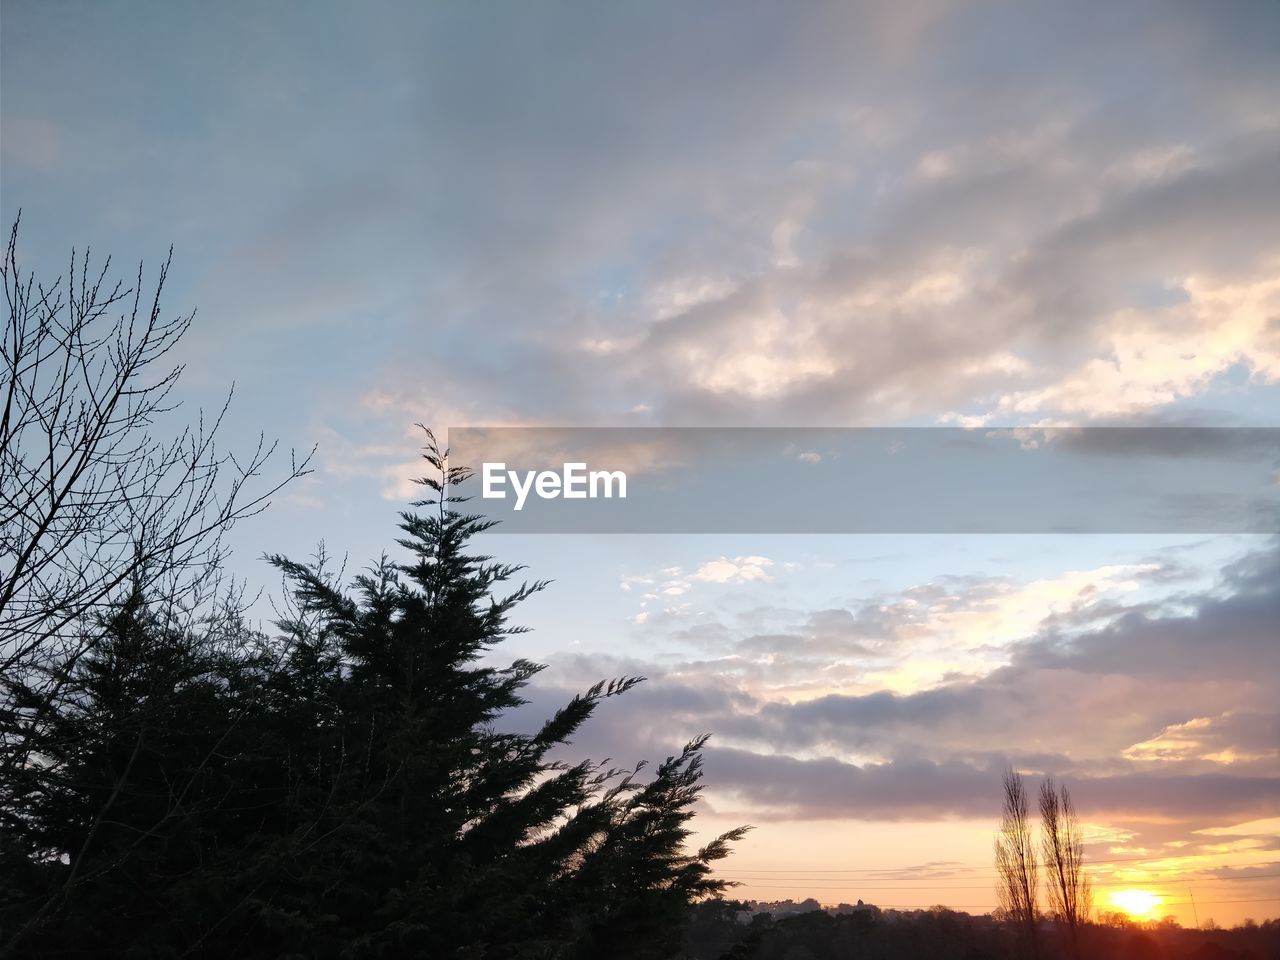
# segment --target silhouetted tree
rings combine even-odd
[[[541,581],[509,586],[521,569],[471,552],[467,543],[489,523],[457,511],[451,490],[466,477],[428,435],[430,511],[401,517],[406,563],[382,559],[346,589],[321,556],[308,564],[272,557],[293,588],[274,641],[245,630],[233,609],[221,620],[175,621],[167,604],[150,605],[140,584],[102,626],[102,640],[72,663],[55,663],[69,693],[44,725],[0,806],[0,934],[11,950],[66,957],[303,957],[668,958],[678,951],[691,902],[726,888],[710,871],[743,830],[732,831],[697,851],[685,850],[702,774],[699,737],[646,774],[555,757],[604,700],[632,689],[638,677],[601,683],[572,699],[532,733],[504,732],[500,723],[541,667],[523,659],[498,667],[488,659],[493,646],[522,629],[507,622],[513,607],[545,586]]]
[[[336,786],[323,796],[316,818],[330,838],[308,857],[318,870],[342,848],[341,868],[330,884],[310,887],[291,910],[332,919],[331,936],[394,952],[413,942],[437,955],[518,956],[535,944],[549,956],[663,956],[678,945],[689,901],[725,889],[709,870],[743,831],[733,831],[693,855],[683,851],[701,776],[701,737],[658,766],[652,779],[583,761],[570,765],[551,759],[606,698],[624,693],[640,680],[628,677],[597,685],[562,708],[533,735],[497,731],[501,714],[524,703],[519,691],[543,668],[522,659],[503,669],[479,664],[490,647],[522,629],[508,626],[509,611],[546,584],[533,581],[499,592],[522,569],[468,552],[468,541],[492,522],[456,511],[453,490],[470,473],[452,465],[428,430],[425,457],[437,474],[421,480],[433,493],[424,515],[404,514],[400,544],[413,558],[403,565],[384,560],[356,580],[356,596],[346,595],[320,568],[272,558],[295,585],[300,608],[319,626],[315,632],[284,624],[308,651],[328,651],[336,721],[315,719],[322,734],[317,754]]]
[[[165,956],[175,933],[204,923],[201,911],[218,911],[224,898],[209,895],[209,886],[262,833],[272,807],[284,797],[275,757],[261,754],[267,742],[259,693],[271,665],[268,653],[243,627],[236,610],[212,612],[195,624],[173,620],[167,607],[150,605],[137,587],[104,623],[99,641],[73,664],[61,666],[65,697],[35,733],[29,762],[10,772],[0,823],[7,841],[0,855],[0,878],[8,896],[0,898],[0,951],[22,949],[34,955],[106,956],[131,950]]]
[[[216,448],[217,433],[226,405],[214,420],[182,428],[168,438],[152,432],[177,405],[171,394],[184,369],[168,359],[191,325],[194,313],[165,319],[160,306],[170,261],[163,262],[152,292],[144,295],[141,264],[134,284],[108,279],[109,257],[99,268],[73,251],[65,275],[43,284],[19,265],[15,221],[0,267],[9,314],[0,341],[0,679],[0,776],[29,762],[32,738],[64,691],[69,669],[99,641],[102,612],[119,603],[140,583],[150,599],[197,606],[216,593],[216,573],[224,556],[222,534],[236,522],[264,508],[269,497],[308,468],[295,460],[279,480],[252,490],[275,446],[261,439],[249,456],[238,458]]]
[[[1039,807],[1041,818],[1041,845],[1048,882],[1049,901],[1053,911],[1066,928],[1070,953],[1074,960],[1081,959],[1080,934],[1088,919],[1092,903],[1090,882],[1083,872],[1083,839],[1077,815],[1069,792],[1065,784],[1057,785],[1052,777],[1047,777],[1041,785],[1039,793]]]
[[[1029,800],[1022,778],[1016,771],[1008,769],[1003,778],[1003,804],[1000,826],[995,841],[995,860],[999,878],[998,894],[1000,905],[1006,917],[1019,928],[1023,951],[1033,958],[1039,956],[1038,928],[1038,864],[1029,815]]]

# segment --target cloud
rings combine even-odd
[[[900,761],[859,765],[826,758],[808,760],[713,747],[707,753],[708,776],[717,794],[732,794],[756,815],[788,819],[832,818],[886,821],[973,817],[988,818],[998,806],[999,765],[978,766],[956,761]],[[1068,786],[1089,817],[1195,820],[1273,814],[1280,811],[1280,777],[1238,777],[1215,775],[1153,776],[1135,773],[1091,778],[1071,778]]]
[[[769,580],[768,568],[773,567],[773,561],[767,557],[755,556],[741,556],[732,558],[722,557],[702,564],[691,576],[691,581],[722,584]]]
[[[684,598],[702,582],[761,584],[774,581],[773,571],[792,573],[796,565],[763,563],[764,557],[712,560],[690,575],[677,568],[623,580],[624,590],[643,589],[641,607],[662,606],[661,618],[646,618],[651,637],[667,633],[687,650],[719,655],[717,669],[742,680],[767,674],[769,688],[780,695],[787,690],[794,699],[811,699],[836,688],[890,689],[903,694],[925,689],[958,674],[984,675],[1009,661],[1017,645],[1050,626],[1067,634],[1113,619],[1117,611],[1132,612],[1119,601],[1163,569],[1153,563],[1108,566],[1017,583],[1005,578],[941,577],[893,594],[868,597],[853,606],[806,610],[757,604],[751,610],[717,606],[715,596],[700,592],[695,607],[672,607],[670,598]]]
[[[1158,764],[1174,762],[1201,761],[1206,765],[1231,765],[1235,767],[1258,762],[1274,767],[1280,758],[1280,715],[1240,711],[1228,711],[1216,717],[1199,717],[1167,726],[1154,737],[1126,748],[1121,755],[1138,763]]]
[[[321,432],[324,477],[403,500],[421,466],[409,424],[860,424],[950,417],[968,425],[1267,418],[1280,374],[1280,116],[1273,8],[1095,4],[1059,8],[890,3],[738,6],[724,18],[683,6],[525,8],[499,18],[474,8],[406,7],[387,19],[336,8],[308,16],[304,31],[287,5],[193,19],[31,6],[7,16],[4,63],[5,200],[39,212],[25,241],[62,263],[68,240],[89,240],[129,258],[179,242],[179,264],[196,263],[177,299],[201,306],[192,372],[290,402],[262,405],[255,416],[305,418]],[[784,561],[745,553],[628,577],[636,637],[679,649],[671,659],[557,661],[530,711],[613,669],[650,675],[651,682],[603,710],[579,747],[645,756],[703,729],[718,733],[713,754],[742,803],[816,817],[851,799],[875,817],[989,812],[990,774],[1007,758],[1064,772],[1098,808],[1145,820],[1137,842],[1160,836],[1152,817],[1258,816],[1273,780],[1279,565],[1274,548],[1227,570],[1217,589],[1150,599],[1145,587],[1179,588],[1164,565],[1127,565],[1039,578],[938,578],[892,594],[781,604]],[[626,450],[627,463],[653,465],[653,450]]]
[[[660,755],[702,731],[714,734],[707,767],[713,807],[759,818],[804,819],[835,817],[926,820],[991,815],[999,773],[1006,766],[1064,777],[1096,831],[1123,831],[1128,847],[1154,847],[1223,825],[1280,816],[1280,761],[1274,679],[1280,672],[1274,625],[1280,621],[1280,544],[1270,542],[1225,567],[1220,582],[1187,593],[1185,581],[1159,582],[1182,590],[1126,606],[1123,593],[1091,595],[1084,587],[1090,577],[1070,575],[1051,582],[1074,585],[1063,595],[1098,603],[1088,616],[1025,621],[1025,634],[1009,634],[1003,661],[974,673],[944,675],[925,686],[895,693],[893,666],[908,667],[952,616],[1018,594],[1008,582],[976,578],[904,592],[932,614],[917,617],[913,605],[876,602],[861,607],[790,611],[724,622],[708,634],[690,630],[687,643],[706,643],[713,655],[659,663],[583,656],[555,664],[540,680],[548,703],[601,676],[631,673],[650,677],[639,689],[602,709],[574,749],[634,757]],[[786,633],[750,632],[762,616],[789,618],[793,628]],[[1195,850],[1206,850],[1220,838],[1207,832],[1193,837]],[[1098,582],[1134,575],[1123,568],[1103,568]],[[905,624],[907,640],[891,640]]]
[[[862,424],[949,414],[975,422],[1132,417],[1206,397],[1239,368],[1262,389],[1280,370],[1275,285],[1279,114],[1273,105],[1278,66],[1262,39],[1274,14],[1142,6],[1124,15],[1102,3],[1077,16],[947,3],[884,3],[782,10],[755,3],[718,18],[667,5],[628,11],[538,10],[501,18],[416,7],[384,19],[331,9],[298,34],[287,6],[191,23],[181,16],[146,21],[82,12],[72,24],[37,8],[11,18],[3,141],[14,162],[5,195],[98,237],[128,228],[132,244],[162,249],[175,236],[202,266],[187,292],[217,322],[197,331],[209,376],[244,363],[244,343],[256,344],[262,380],[288,380],[302,406],[359,442],[393,443],[407,423],[456,411],[471,423]],[[309,375],[324,344],[368,373]],[[368,421],[339,423],[361,393],[384,400]],[[94,84],[38,69],[71,53]],[[141,30],[159,55],[144,62],[130,55]]]
[[[696,615],[688,604],[676,601],[700,587],[718,587],[748,584],[763,584],[774,579],[770,571],[776,563],[768,557],[753,555],[732,557],[723,556],[703,562],[690,572],[676,566],[649,573],[624,576],[618,584],[623,592],[641,591],[640,612],[631,618],[633,623],[641,626],[651,623],[669,628]],[[660,605],[661,619],[651,619],[651,604],[655,609]],[[780,566],[789,571],[796,565],[787,563]]]

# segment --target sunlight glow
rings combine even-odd
[[[1116,891],[1110,894],[1110,901],[1113,906],[1136,919],[1148,919],[1163,902],[1163,898],[1157,894],[1146,890],[1130,889]]]

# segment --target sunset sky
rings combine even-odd
[[[0,65],[0,209],[8,225],[22,208],[21,256],[44,276],[63,268],[73,244],[152,271],[174,244],[168,306],[199,313],[182,348],[188,409],[214,406],[236,382],[225,442],[250,447],[261,430],[300,450],[318,443],[317,470],[233,534],[235,573],[275,590],[263,551],[308,555],[320,538],[357,568],[393,543],[395,515],[416,493],[418,420],[433,426],[1280,426],[1280,5],[1266,2],[1083,4],[840,3],[399,5],[45,3],[5,0]],[[521,611],[532,630],[497,651],[549,663],[525,709],[541,716],[595,680],[627,672],[649,681],[603,709],[574,747],[621,763],[663,756],[692,735],[711,732],[701,831],[757,826],[721,868],[745,897],[993,908],[992,838],[1005,766],[1066,781],[1085,822],[1098,907],[1123,890],[1158,894],[1152,915],[1225,924],[1280,915],[1280,538],[1172,533],[1135,535],[493,535],[485,548],[556,582]]]

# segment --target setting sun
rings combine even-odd
[[[1112,905],[1135,919],[1148,919],[1163,902],[1163,897],[1150,891],[1135,889],[1126,889],[1110,893],[1110,901]]]

